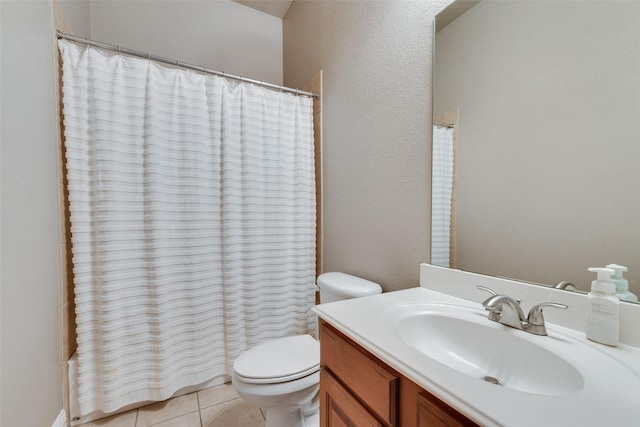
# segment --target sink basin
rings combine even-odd
[[[319,305],[314,310],[324,320],[352,339],[398,373],[482,426],[509,426],[528,427],[551,426],[594,426],[638,427],[640,417],[640,349],[623,343],[616,347],[605,346],[586,339],[584,332],[547,321],[548,336],[538,336],[491,321],[481,304],[424,288],[417,287],[368,297]],[[582,296],[576,295],[565,314],[572,322],[583,316]],[[533,295],[523,292],[523,305],[526,309],[546,298],[547,290]],[[554,319],[550,309],[547,317]],[[485,297],[478,292],[478,299]],[[490,383],[494,378],[499,384]],[[439,278],[435,273],[432,281]]]
[[[542,337],[529,334],[488,320],[485,312],[465,307],[432,305],[428,306],[421,305],[416,307],[394,311],[392,321],[400,337],[408,347],[439,363],[473,378],[520,392],[551,396],[560,396],[575,393],[584,387],[584,379],[580,372],[563,357],[543,346],[545,340],[553,341],[553,337]]]

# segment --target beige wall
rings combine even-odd
[[[185,0],[181,1],[133,1],[91,0],[91,37],[97,40],[163,56],[275,84],[282,84],[282,20],[228,0],[204,1]]]
[[[54,24],[56,29],[83,37],[91,37],[91,4],[90,0],[53,0],[54,6]]]
[[[433,17],[450,1],[305,1],[295,0],[283,20],[284,54],[284,85],[301,88],[318,70],[323,69],[323,216],[324,222],[323,241],[324,271],[341,271],[379,282],[385,291],[418,286],[419,263],[429,261],[431,109],[431,68]]]
[[[60,301],[60,242],[57,192],[58,170],[56,139],[52,10],[50,1],[1,1],[0,5],[1,33],[1,111],[0,194],[1,242],[0,277],[1,306],[0,355],[1,396],[0,425],[5,426],[51,426],[62,408]]]

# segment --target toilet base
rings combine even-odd
[[[305,417],[303,417],[302,412],[300,408],[271,408],[266,410],[266,422],[265,427],[281,427],[285,426],[290,427],[319,427],[319,411]]]
[[[265,427],[319,427],[319,394],[316,394],[314,398],[307,404],[302,407],[278,407],[266,408],[265,413],[266,422]]]
[[[307,427],[319,427],[320,425],[320,414],[319,410],[314,413],[314,414],[307,417],[305,417],[304,422],[305,422],[304,426]]]

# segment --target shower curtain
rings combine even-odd
[[[164,67],[147,60],[129,57],[62,40],[58,41],[63,60],[63,93],[65,141],[73,252],[77,330],[78,397],[82,416],[98,410],[108,413],[135,402],[166,399],[181,388],[231,373],[233,360],[246,349],[266,339],[315,331],[315,318],[310,311],[315,299],[315,186],[312,111],[312,100],[192,71]]]
[[[453,138],[453,128],[433,125],[432,172],[432,218],[431,241],[431,264],[450,268],[452,198],[453,188],[453,172],[454,161]]]

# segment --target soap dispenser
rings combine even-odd
[[[616,286],[611,280],[611,275],[616,272],[610,268],[588,268],[589,271],[597,273],[597,279],[592,282],[591,291],[588,295],[586,319],[586,337],[593,341],[612,346],[617,346],[619,337],[619,300],[616,295]]]
[[[623,277],[623,273],[628,271],[627,267],[621,265],[615,264],[610,264],[605,267],[615,270],[611,280],[616,286],[616,296],[622,301],[638,302],[637,296],[629,291],[629,285],[627,280]]]

